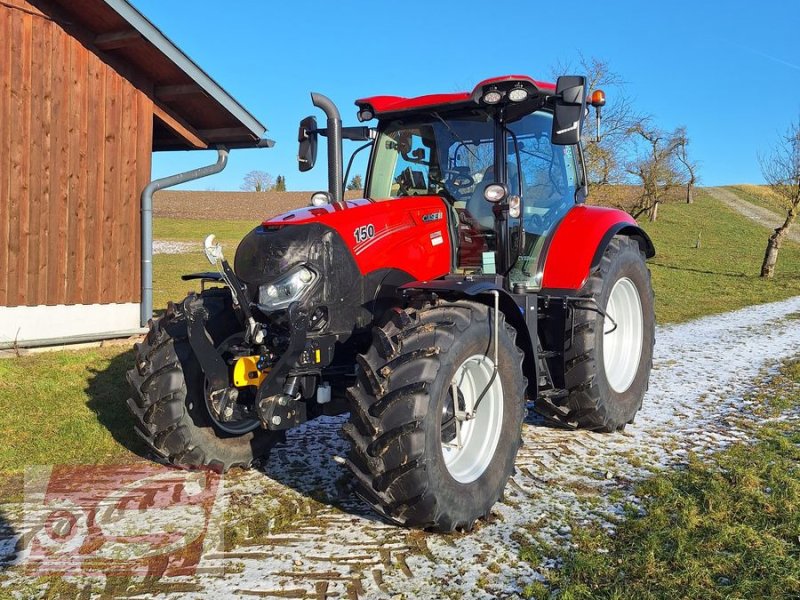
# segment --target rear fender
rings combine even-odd
[[[418,293],[432,295],[451,301],[466,299],[494,307],[494,291],[499,292],[499,309],[504,315],[507,323],[516,330],[516,345],[524,352],[523,372],[528,379],[528,394],[533,399],[537,388],[535,342],[537,331],[537,297],[533,294],[518,295],[519,302],[497,282],[482,280],[472,282],[461,279],[443,279],[428,281],[414,281],[401,286],[400,291],[408,297]]]
[[[648,259],[655,255],[655,249],[648,235],[639,227],[631,216],[623,211],[609,208],[580,205],[571,209],[559,224],[551,239],[543,267],[542,289],[552,291],[573,291],[581,289],[587,281],[592,270],[599,262],[607,245],[615,235],[626,235],[636,240]]]

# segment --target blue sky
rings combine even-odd
[[[627,89],[639,110],[653,115],[663,129],[686,124],[695,158],[700,161],[703,185],[762,181],[757,160],[800,113],[800,46],[797,42],[797,28],[800,23],[800,0],[657,2],[554,2],[460,0],[456,2],[419,1],[355,3],[348,0],[279,2],[256,0],[131,0],[134,5],[251,112],[268,127],[274,149],[233,151],[228,168],[219,175],[190,184],[189,189],[238,190],[246,172],[256,169],[286,176],[288,190],[326,189],[324,150],[314,171],[302,174],[296,169],[296,136],[298,120],[311,113],[323,118],[310,104],[310,91],[327,94],[339,105],[345,124],[356,124],[354,98],[382,94],[409,95],[468,90],[483,78],[516,72],[547,80],[555,63],[575,61],[580,54],[602,58],[627,81]],[[214,161],[214,153],[157,153],[152,174],[159,177]],[[354,172],[363,172],[363,162]]]

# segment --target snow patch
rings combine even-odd
[[[153,240],[153,254],[182,254],[198,252],[202,251],[202,247],[200,243],[196,242],[168,241],[166,240]]]

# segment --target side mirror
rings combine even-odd
[[[317,156],[317,149],[318,135],[316,118],[313,116],[308,116],[300,122],[298,134],[299,149],[298,154],[298,167],[301,172],[305,172],[311,170],[314,166]]]
[[[557,79],[555,106],[551,142],[555,145],[573,145],[580,143],[582,128],[582,123],[586,110],[586,79],[582,76],[562,76]]]

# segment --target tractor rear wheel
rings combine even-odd
[[[126,374],[135,395],[126,402],[136,420],[136,431],[153,450],[171,464],[184,467],[206,467],[223,472],[234,466],[248,467],[254,459],[264,455],[283,436],[261,428],[258,420],[246,416],[223,425],[215,420],[208,408],[205,393],[206,379],[188,340],[186,318],[181,307],[171,303],[164,316],[150,324],[150,329],[143,342],[135,346],[136,366]],[[242,329],[233,311],[228,290],[211,289],[194,298],[208,313],[207,329],[217,347],[222,348],[239,334]]]
[[[358,359],[358,382],[347,391],[351,402],[350,421],[343,428],[351,443],[348,465],[356,478],[356,492],[378,511],[397,523],[442,531],[470,530],[477,519],[487,516],[501,494],[514,468],[514,461],[521,442],[521,427],[525,412],[526,381],[522,373],[522,353],[515,344],[515,332],[499,314],[497,363],[494,357],[494,311],[483,304],[463,301],[403,310],[394,309],[386,325],[374,328],[372,348]]]
[[[569,414],[563,419],[580,427],[603,432],[619,431],[633,420],[642,403],[648,385],[654,342],[654,303],[649,271],[644,256],[635,240],[622,236],[614,236],[607,246],[601,260],[578,295],[593,298],[596,303],[586,302],[573,307],[575,321],[567,320],[567,347],[564,354],[566,387],[569,392],[567,403]]]

